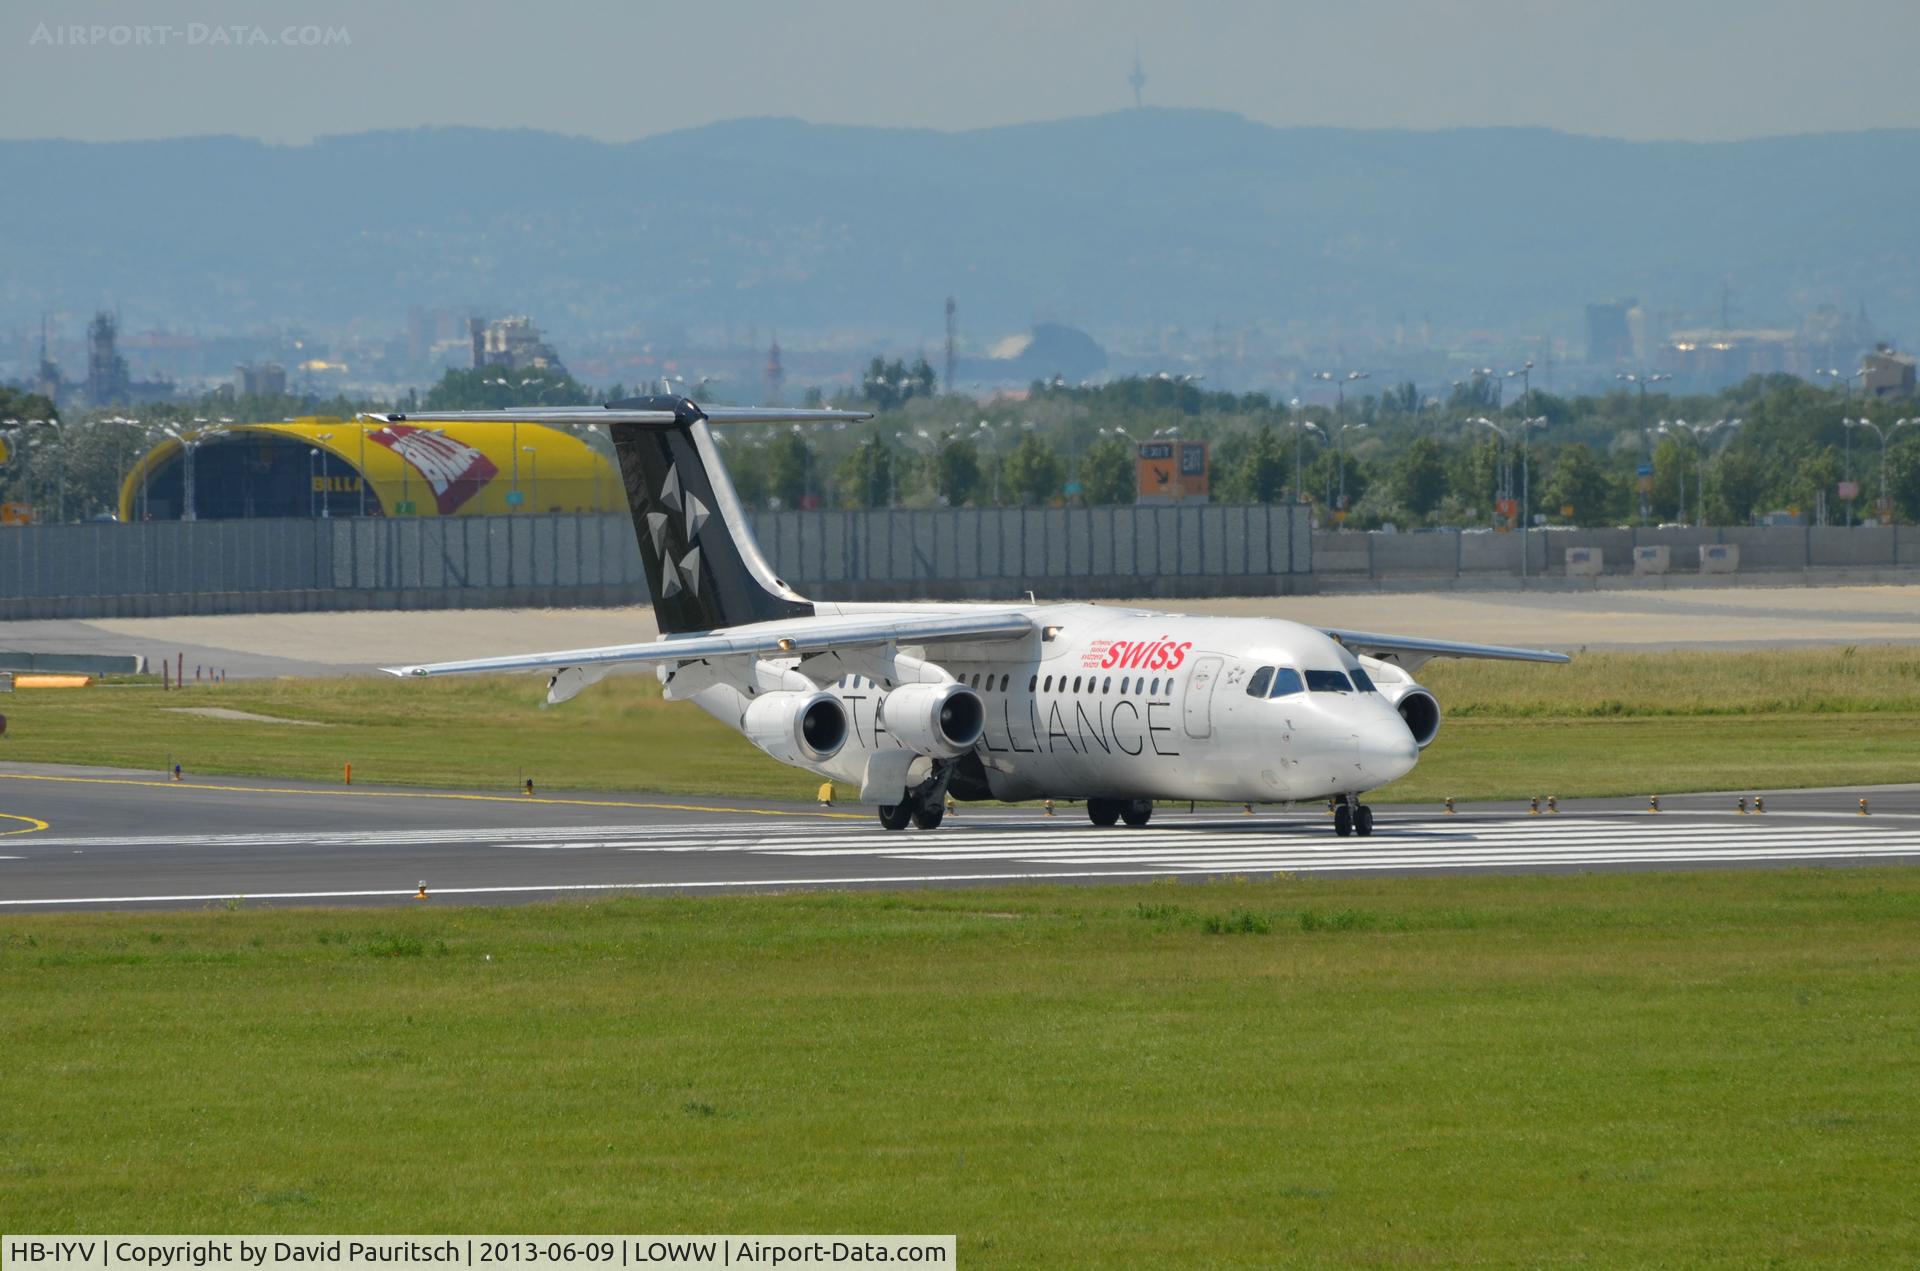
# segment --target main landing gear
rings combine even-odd
[[[1152,815],[1153,805],[1152,800],[1140,799],[1129,800],[1102,798],[1088,798],[1086,802],[1086,810],[1091,823],[1101,827],[1111,827],[1118,821],[1122,821],[1130,827],[1139,827],[1147,824]]]
[[[944,766],[919,786],[907,791],[903,802],[892,805],[879,805],[877,812],[880,825],[888,831],[902,831],[910,823],[925,831],[937,829],[944,819],[951,766]]]
[[[1347,837],[1356,833],[1362,837],[1370,836],[1373,830],[1374,818],[1372,808],[1358,802],[1357,796],[1347,795],[1337,800],[1334,810],[1334,827],[1337,837]]]

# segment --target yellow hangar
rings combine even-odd
[[[307,517],[496,515],[627,510],[620,480],[608,454],[584,437],[538,423],[476,422],[415,426],[312,417],[281,422],[219,425],[164,440],[133,465],[119,494],[121,520],[238,519]]]

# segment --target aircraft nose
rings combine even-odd
[[[1361,731],[1356,739],[1357,761],[1362,772],[1373,784],[1386,784],[1410,772],[1418,761],[1419,749],[1406,727],[1395,716],[1393,721],[1397,728],[1373,727]]]

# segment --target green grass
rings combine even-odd
[[[11,1231],[957,1231],[966,1265],[1912,1266],[1919,1257],[1920,870],[1872,870],[1294,881],[704,899],[632,898],[520,908],[209,912],[1,917],[0,1214]]]
[[[191,773],[338,780],[349,761],[359,782],[509,789],[531,776],[542,791],[585,789],[810,799],[816,782],[776,763],[690,705],[664,703],[651,676],[611,678],[558,708],[543,711],[538,677],[469,678],[400,682],[384,678],[236,682],[167,693],[143,685],[20,692],[0,702],[11,718],[0,759],[163,769],[178,761]],[[1421,672],[1448,714],[1440,737],[1411,776],[1380,793],[1381,801],[1632,794],[1920,781],[1920,649],[1872,647],[1753,653],[1587,654],[1568,666],[1435,661]],[[169,711],[179,706],[215,706],[326,724],[317,729],[210,719]]]

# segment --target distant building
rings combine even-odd
[[[518,315],[488,321],[478,318],[469,319],[473,370],[494,367],[515,371],[535,370],[560,375],[566,375],[566,368],[552,346],[544,340],[540,331],[528,316]]]
[[[769,404],[780,404],[785,375],[780,346],[776,335],[771,342],[764,370],[765,386],[764,400]]]
[[[85,382],[85,393],[90,402],[103,405],[122,402],[126,399],[130,378],[126,361],[116,353],[117,323],[113,313],[102,311],[96,313],[88,328],[88,370]]]
[[[52,401],[59,401],[67,390],[60,367],[49,355],[46,318],[42,316],[37,371],[31,386],[32,391]]]
[[[1638,311],[1638,300],[1630,298],[1622,301],[1588,304],[1586,310],[1588,360],[1598,366],[1635,360],[1635,343],[1628,316]]]
[[[88,328],[88,370],[86,379],[80,386],[85,403],[91,406],[123,405],[171,398],[176,390],[173,381],[162,378],[136,381],[132,379],[126,361],[117,351],[117,320],[112,312],[103,310],[96,313]]]
[[[1053,323],[1040,323],[1027,333],[1006,337],[990,346],[985,357],[968,359],[960,364],[960,377],[990,384],[1022,384],[1038,379],[1049,379],[1057,375],[1069,382],[1078,382],[1106,371],[1109,357],[1105,349],[1082,330]]]
[[[1916,391],[1916,357],[1895,352],[1889,345],[1883,343],[1862,357],[1861,382],[1863,394],[1875,397],[1911,397]]]
[[[287,382],[285,367],[278,363],[267,362],[256,364],[241,364],[236,367],[237,378],[236,386],[240,395],[254,397],[276,397],[285,395]]]
[[[1656,359],[1659,369],[1674,376],[1679,384],[1697,390],[1723,388],[1755,375],[1804,372],[1807,358],[1799,331],[1791,329],[1696,329],[1673,331],[1660,348]]]

